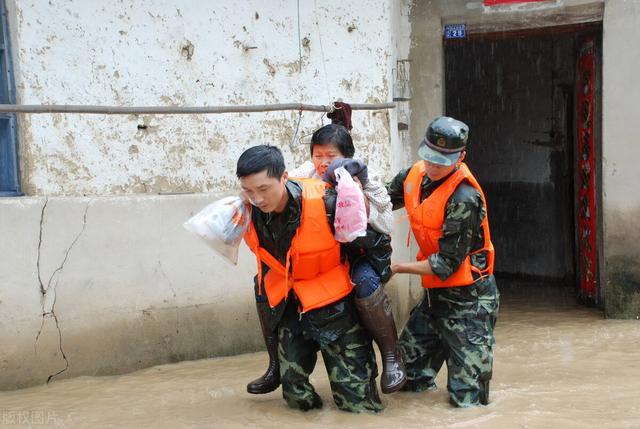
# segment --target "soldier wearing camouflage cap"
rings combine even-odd
[[[416,262],[392,263],[393,273],[420,274],[425,296],[412,312],[399,340],[406,360],[407,382],[403,389],[416,392],[434,389],[436,376],[443,363],[447,364],[450,401],[455,406],[464,407],[489,403],[489,384],[492,374],[494,338],[493,333],[499,306],[499,295],[493,274],[494,252],[490,237],[485,198],[480,186],[464,162],[469,132],[468,125],[449,117],[439,117],[430,124],[417,150],[421,160],[411,167],[400,172],[387,187],[394,210],[405,206],[419,250]]]

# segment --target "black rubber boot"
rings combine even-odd
[[[391,309],[391,304],[382,287],[380,287],[367,298],[356,298],[356,306],[363,324],[379,347],[383,362],[383,369],[380,383],[382,392],[386,394],[395,392],[402,388],[406,380],[406,371],[401,351],[398,346],[398,341],[397,332]]]
[[[267,302],[256,302],[257,311],[259,318],[261,327],[269,358],[269,364],[265,373],[257,379],[247,384],[247,392],[253,394],[265,394],[276,390],[280,385],[280,370],[278,356],[278,342],[277,333],[270,330],[268,321],[270,316],[270,309]]]

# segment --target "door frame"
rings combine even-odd
[[[485,22],[480,26],[468,28],[466,37],[461,39],[444,39],[444,27],[447,23],[456,22],[449,19],[442,21],[442,33],[443,95],[447,92],[446,83],[446,46],[462,44],[472,41],[491,41],[515,38],[527,38],[551,34],[573,34],[577,37],[593,34],[596,40],[595,94],[594,151],[595,175],[596,236],[597,282],[596,295],[591,297],[581,294],[580,285],[580,276],[578,232],[578,222],[577,218],[579,206],[577,190],[578,159],[577,148],[577,97],[574,90],[573,111],[573,148],[574,223],[574,255],[575,287],[578,300],[585,304],[603,306],[603,269],[604,265],[603,240],[603,224],[602,142],[602,9],[599,18],[595,21],[528,28],[510,28],[505,30],[492,28],[490,23]],[[442,111],[446,113],[446,94],[443,99]]]

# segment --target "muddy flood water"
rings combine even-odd
[[[332,401],[324,367],[320,361],[311,379],[325,403],[323,409],[304,413],[287,408],[279,390],[270,394],[257,396],[246,394],[245,383],[261,374],[267,360],[265,352],[159,366],[126,375],[109,377],[82,377],[17,391],[0,392],[0,427],[137,428],[260,427],[281,429],[314,427],[353,428],[404,428],[417,427],[442,428],[640,428],[640,321],[604,320],[600,311],[576,305],[570,291],[540,288],[534,293],[503,293],[502,307],[496,330],[497,343],[490,406],[457,410],[448,404],[446,389],[446,369],[439,376],[437,390],[423,393],[399,393],[383,396],[387,409],[376,415],[362,414],[356,415],[338,411]]]

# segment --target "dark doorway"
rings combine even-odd
[[[577,126],[577,57],[586,34],[597,34],[597,41],[601,40],[599,26],[582,26],[550,28],[520,32],[471,35],[467,40],[445,41],[446,113],[470,125],[469,150],[466,161],[483,187],[487,200],[493,241],[496,248],[496,274],[499,279],[513,283],[564,286],[579,293],[580,262],[577,222],[578,201],[576,184],[577,158],[576,146]]]

